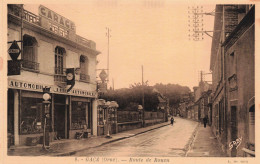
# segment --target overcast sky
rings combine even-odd
[[[95,41],[98,49],[101,53],[98,57],[99,63],[97,68],[107,68],[107,46],[106,27],[111,28],[110,49],[110,86],[113,78],[114,82],[115,89],[126,87],[136,82],[141,82],[141,67],[143,64],[144,70],[144,81],[149,80],[149,85],[153,85],[157,83],[161,83],[165,84],[169,83],[182,85],[191,87],[198,85],[199,75],[199,71],[209,72],[211,41],[211,37],[205,35],[203,41],[193,41],[188,39],[188,4],[178,4],[173,2],[165,1],[160,2],[156,0],[149,4],[147,0],[137,2],[125,1],[120,1],[110,0],[110,3],[101,3],[97,1],[88,2],[84,4],[41,4],[74,22],[76,26],[76,33],[84,38]],[[204,29],[208,31],[213,31],[214,16],[204,16]],[[38,5],[27,4],[24,8],[38,15]],[[215,9],[215,5],[205,5],[204,3],[203,8],[204,12],[210,12]],[[210,80],[209,74],[206,79]]]

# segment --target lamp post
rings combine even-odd
[[[42,102],[44,107],[44,116],[43,133],[43,150],[49,149],[49,130],[48,127],[49,129],[48,121],[49,123],[48,119],[50,118],[50,110],[49,112],[50,103],[52,102],[48,101],[52,98],[51,97],[49,93],[50,91],[50,87],[46,87],[44,88],[43,89],[43,99],[44,101]]]

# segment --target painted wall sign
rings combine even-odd
[[[41,5],[40,4],[38,12],[39,12],[40,17],[41,16],[47,18],[53,22],[54,22],[59,25],[66,28],[67,29],[74,31],[75,31],[75,23],[64,17],[45,7]]]
[[[83,90],[77,89],[72,89],[68,94],[67,89],[58,87],[59,86],[53,86],[41,84],[34,83],[30,82],[26,82],[22,81],[14,80],[9,79],[8,82],[8,87],[10,88],[21,89],[25,90],[34,91],[43,92],[43,90],[42,89],[46,87],[51,87],[50,92],[51,93],[56,93],[69,95],[85,97],[94,97],[96,96],[96,92]]]

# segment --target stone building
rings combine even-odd
[[[76,28],[74,23],[70,20],[41,5],[39,7],[39,15],[36,15],[26,10],[22,9],[21,5],[8,5],[8,42],[19,41],[23,40],[23,45],[19,44],[22,50],[20,57],[21,63],[21,70],[20,75],[8,76],[8,133],[12,145],[21,145],[30,144],[29,141],[33,139],[38,142],[43,135],[44,113],[42,102],[43,100],[43,88],[50,87],[50,93],[51,97],[50,104],[50,115],[48,120],[50,135],[50,140],[75,138],[76,132],[85,131],[93,135],[97,135],[97,121],[96,62],[96,58],[99,53],[96,49],[95,42],[84,38],[76,34]],[[72,90],[68,91],[69,87],[66,82],[66,71],[69,67],[75,70],[75,84]],[[23,11],[23,20],[21,17]]]
[[[194,107],[198,109],[197,120],[202,122],[204,117],[210,118],[209,117],[209,108],[208,103],[209,105],[209,98],[211,91],[212,85],[205,81],[200,80],[199,86],[193,88],[194,90],[194,102],[195,106]]]
[[[255,18],[255,5],[217,5],[216,10],[211,52],[211,59],[210,68],[212,72],[213,85],[212,96],[212,129],[222,146],[223,151],[229,156],[254,156],[255,144],[255,125],[254,118],[255,109],[254,105],[255,89],[255,73],[254,69],[255,53],[254,41],[255,37],[255,28],[254,24]],[[231,141],[238,141],[235,143]]]

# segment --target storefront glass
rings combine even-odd
[[[21,101],[22,103],[21,107],[20,122],[20,133],[23,134],[28,134],[39,133],[43,132],[42,125],[43,125],[42,112],[42,99],[34,98],[22,97]]]
[[[102,108],[98,108],[98,114],[97,112],[98,121],[98,125],[104,125],[104,121],[103,123],[104,118],[103,115],[104,117],[103,113],[104,109]]]
[[[87,129],[86,112],[87,107],[88,103],[84,102],[74,101],[72,101],[72,107],[71,124],[71,129]]]

